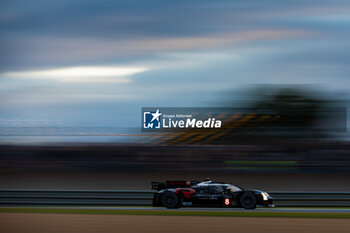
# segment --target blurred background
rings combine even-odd
[[[346,1],[298,1],[205,1],[144,1],[140,0],[116,1],[66,1],[36,0],[30,2],[16,0],[0,2],[0,188],[115,189],[147,190],[151,181],[171,179],[203,179],[209,177],[215,180],[234,183],[245,188],[257,188],[265,190],[350,191],[350,138],[347,130],[349,97],[350,4]],[[155,133],[141,132],[141,107],[212,107],[245,109],[236,114],[223,116],[225,129]]]

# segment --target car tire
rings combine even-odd
[[[241,195],[240,199],[240,203],[241,207],[242,207],[246,209],[254,209],[256,208],[257,200],[255,195],[251,192],[245,192]]]
[[[152,199],[152,205],[153,207],[157,207],[161,206],[161,204],[159,200],[159,198],[155,197]]]
[[[162,198],[162,203],[165,207],[170,209],[179,208],[179,203],[180,201],[177,195],[175,195],[177,194],[172,192],[168,192],[164,194]]]

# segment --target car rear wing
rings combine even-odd
[[[158,190],[158,191],[164,189],[173,188],[177,188],[190,187],[201,182],[196,181],[194,181],[188,180],[189,181],[183,180],[168,180],[170,181],[162,182],[151,182],[151,189]]]

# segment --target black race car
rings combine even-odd
[[[151,182],[151,188],[158,191],[154,195],[152,205],[155,206],[163,206],[167,208],[176,208],[189,206],[194,207],[239,207],[247,209],[254,209],[257,207],[274,207],[273,198],[269,196],[269,194],[265,192],[257,190],[245,190],[234,185],[218,182],[213,182],[208,179],[203,182],[193,181],[177,181],[155,182]]]

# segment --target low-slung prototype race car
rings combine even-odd
[[[151,185],[151,189],[157,190],[153,198],[153,206],[163,206],[167,208],[194,207],[238,207],[248,209],[254,209],[257,207],[274,207],[273,198],[268,193],[257,190],[245,190],[239,187],[233,185],[220,182],[213,182],[208,179],[203,182],[193,181],[180,181],[152,182]]]

